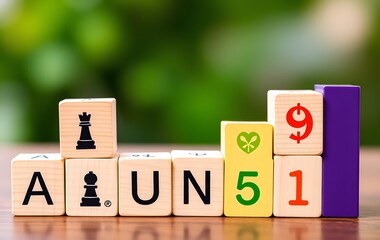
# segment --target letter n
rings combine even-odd
[[[205,193],[203,193],[200,187],[192,174],[190,170],[185,170],[184,173],[184,204],[189,204],[189,181],[191,182],[204,204],[210,204],[210,171],[205,171]]]

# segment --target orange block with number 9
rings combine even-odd
[[[296,91],[276,90],[270,90],[268,93],[268,120],[274,127],[274,155],[321,155],[323,146],[323,97],[321,93],[309,90]]]

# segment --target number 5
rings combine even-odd
[[[237,188],[238,190],[242,190],[247,187],[252,189],[253,191],[253,195],[251,199],[247,200],[242,197],[241,194],[236,195],[236,198],[238,202],[244,205],[251,205],[255,204],[258,200],[260,196],[260,190],[258,186],[255,183],[251,182],[244,182],[244,177],[256,177],[258,176],[258,172],[257,171],[249,172],[241,171],[243,172],[239,172],[239,175],[237,184]]]

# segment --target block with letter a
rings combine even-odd
[[[63,215],[65,212],[64,164],[64,159],[58,154],[20,154],[12,160],[12,211],[14,215],[37,215],[44,216]]]

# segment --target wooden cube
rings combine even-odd
[[[273,206],[274,215],[278,217],[321,217],[322,166],[322,158],[319,156],[275,156],[274,159],[274,208]]]
[[[119,162],[119,214],[122,216],[169,216],[172,212],[172,179],[171,154],[167,152],[155,152],[153,153],[125,153],[120,155]]]
[[[272,215],[273,197],[273,171],[272,144],[273,126],[266,122],[231,122],[225,121],[221,123],[221,148],[225,161],[224,190],[224,213],[226,216],[243,217],[269,217]]]
[[[100,98],[98,99],[68,99],[64,100],[59,103],[60,147],[61,155],[65,158],[111,158],[116,154],[117,146],[116,121],[116,100],[113,98]]]
[[[66,214],[70,216],[116,216],[118,212],[118,155],[111,159],[66,159]]]
[[[221,216],[223,213],[223,176],[224,168],[223,157],[219,151],[184,151],[177,150],[172,151],[173,173],[173,214],[179,216]]]
[[[12,211],[14,215],[63,215],[65,212],[65,207],[64,168],[64,159],[58,154],[20,154],[12,160]]]
[[[309,90],[297,91],[273,90],[268,91],[268,120],[274,127],[274,154],[279,155],[321,155],[323,147],[323,97],[321,93]]]

